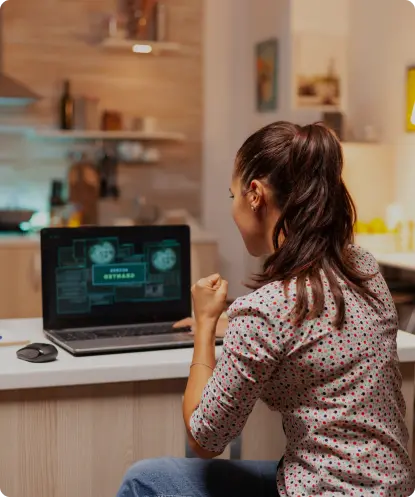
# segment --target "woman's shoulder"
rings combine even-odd
[[[373,254],[367,250],[360,246],[352,244],[348,247],[349,253],[349,258],[357,270],[365,274],[373,274],[379,272],[379,266],[377,261]]]
[[[296,278],[293,278],[286,287],[281,281],[271,282],[248,294],[240,297],[235,300],[229,308],[227,314],[230,319],[238,315],[244,314],[245,315],[260,313],[271,315],[275,314],[279,316],[284,315],[288,316],[292,311],[296,301]],[[379,266],[374,256],[368,251],[362,247],[353,244],[348,246],[348,260],[355,268],[364,274],[377,274],[379,271]]]

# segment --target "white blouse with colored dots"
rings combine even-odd
[[[229,327],[225,338],[222,356],[204,390],[200,404],[191,417],[192,435],[201,447],[219,453],[240,433],[257,400],[261,399],[272,409],[281,412],[287,443],[283,463],[278,470],[277,487],[281,497],[333,497],[339,495],[359,497],[408,497],[415,490],[415,474],[406,449],[408,434],[404,422],[405,406],[401,391],[401,376],[399,372],[396,341],[398,327],[396,310],[386,284],[372,255],[353,245],[350,249],[356,267],[363,272],[376,275],[367,284],[381,301],[372,306],[340,280],[346,304],[346,319],[342,330],[333,329],[331,322],[335,312],[334,300],[327,279],[323,277],[325,296],[325,311],[318,319],[305,321],[301,327],[294,327],[289,315],[295,303],[295,280],[291,282],[286,296],[281,282],[272,283],[247,296],[237,299],[228,311]]]

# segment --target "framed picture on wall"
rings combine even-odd
[[[407,84],[406,119],[406,132],[415,132],[415,66],[407,68]]]
[[[258,112],[271,112],[277,110],[277,98],[278,58],[278,41],[275,37],[258,43],[255,51],[256,73],[256,106]]]

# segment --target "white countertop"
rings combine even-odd
[[[91,384],[112,383],[132,381],[139,381],[180,378],[187,378],[193,352],[193,348],[170,350],[114,354],[80,357],[75,357],[60,348],[57,360],[49,363],[32,363],[17,359],[16,352],[20,347],[0,347],[0,390]],[[33,342],[50,342],[44,337],[41,319],[0,320],[0,333],[3,342],[29,340]],[[217,346],[217,356],[222,349]]]
[[[410,271],[415,271],[415,253],[411,252],[398,252],[394,253],[373,253],[374,256],[378,262],[378,263],[382,265]]]
[[[75,357],[60,348],[58,358],[55,362],[36,364],[16,359],[16,351],[21,347],[0,347],[0,390],[80,385],[154,380],[180,378],[187,378],[192,355],[193,349],[182,349],[148,352],[141,352],[79,357]],[[0,334],[4,341],[30,340],[34,342],[48,342],[43,333],[41,319],[25,319],[21,320],[4,320],[0,322]],[[415,336],[404,332],[398,332],[398,354],[401,362],[415,362]],[[221,348],[216,347],[216,354],[220,356]]]

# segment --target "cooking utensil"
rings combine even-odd
[[[36,212],[32,210],[18,209],[5,209],[0,211],[0,231],[20,231],[20,225],[23,223],[28,223],[32,217]]]
[[[3,224],[18,225],[24,222],[29,222],[35,211],[31,210],[19,210],[8,209],[4,210],[0,210],[0,223]]]

